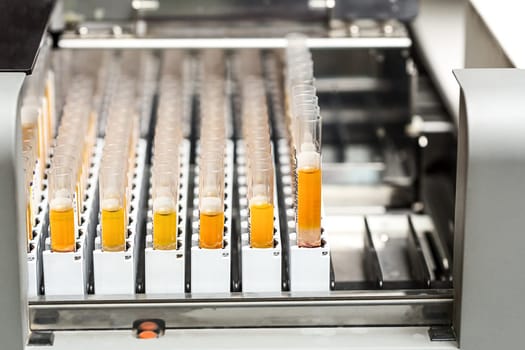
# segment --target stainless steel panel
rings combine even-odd
[[[138,295],[130,300],[114,298],[99,298],[92,296],[82,299],[55,301],[48,297],[30,302],[31,330],[130,329],[134,320],[148,318],[159,318],[164,320],[168,328],[280,327],[358,326],[375,325],[445,325],[450,323],[452,304],[451,290],[441,290],[383,291],[372,291],[333,292],[314,295],[305,295],[286,293],[271,295],[228,294],[221,297],[216,295],[188,296],[181,295],[179,300],[161,296],[153,298]]]
[[[384,282],[395,281],[408,281],[412,280],[412,276],[407,254],[407,246],[409,230],[407,217],[403,215],[384,215],[380,216],[368,216],[367,218],[373,243],[378,255],[380,265],[383,275]]]

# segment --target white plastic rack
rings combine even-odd
[[[187,213],[190,158],[190,140],[183,140],[180,147],[180,172],[179,191],[177,207],[178,208],[177,217],[177,248],[173,250],[157,250],[153,248],[153,218],[151,194],[151,183],[150,186],[150,198],[148,202],[147,234],[146,238],[145,259],[145,288],[146,294],[167,293],[184,293],[185,289],[185,248]]]
[[[293,292],[314,292],[329,291],[331,283],[330,250],[326,235],[323,233],[321,237],[322,243],[321,247],[311,248],[302,248],[297,245],[295,213],[295,205],[293,189],[292,167],[290,155],[291,153],[287,140],[281,138],[277,145],[278,149],[279,163],[281,167],[282,178],[284,201],[287,221],[288,225],[289,245],[289,268],[290,290]]]
[[[32,238],[29,242],[27,259],[28,271],[27,279],[28,283],[28,297],[34,297],[40,294],[40,287],[42,283],[42,275],[43,271],[42,260],[42,249],[48,230],[46,218],[48,209],[47,200],[47,180],[44,180],[43,184],[44,190],[41,194],[41,201],[39,205],[38,212],[35,222],[32,228]]]
[[[247,197],[247,186],[246,169],[245,146],[243,141],[237,141],[237,174],[241,227],[241,262],[242,290],[245,292],[277,292],[281,291],[282,281],[281,275],[282,267],[282,254],[281,233],[279,221],[279,208],[277,198],[277,188],[274,184],[274,233],[273,237],[275,245],[271,248],[254,248],[250,247],[249,236],[250,229],[249,222],[249,207]]]
[[[199,246],[199,212],[198,207],[199,179],[199,170],[197,165],[195,172],[195,178],[193,210],[191,258],[191,293],[225,293],[230,292],[231,268],[231,249],[232,211],[233,183],[234,157],[234,143],[230,140],[226,140],[225,163],[225,179],[224,196],[225,210],[224,214],[225,220],[224,226],[223,249],[201,249]]]
[[[45,241],[45,248],[43,252],[43,263],[44,285],[46,295],[83,295],[87,293],[88,279],[92,264],[92,257],[91,252],[93,248],[93,239],[95,234],[98,211],[98,177],[100,161],[102,153],[103,143],[103,139],[97,139],[94,149],[89,177],[86,192],[83,211],[81,215],[81,224],[78,229],[78,236],[76,242],[76,251],[72,252],[52,252],[50,248],[50,239],[48,236]],[[46,200],[44,200],[42,204],[47,206]]]
[[[136,290],[136,277],[139,266],[139,260],[140,234],[139,230],[140,220],[142,193],[144,185],[144,172],[147,142],[146,140],[140,139],[137,144],[137,150],[135,168],[132,186],[131,201],[128,226],[127,228],[128,234],[125,251],[117,252],[109,252],[101,250],[101,245],[100,224],[97,228],[97,236],[95,240],[95,249],[93,253],[94,277],[94,293],[102,295],[129,294],[134,294]]]

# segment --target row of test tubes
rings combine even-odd
[[[164,53],[162,73],[159,88],[159,102],[158,106],[152,157],[152,187],[151,191],[153,214],[153,249],[164,250],[177,250],[178,217],[177,219],[178,208],[180,169],[180,149],[184,131],[182,126],[188,113],[190,94],[188,77],[185,73],[184,54],[179,51],[168,51]]]
[[[135,166],[136,148],[139,136],[139,117],[136,106],[136,80],[126,75],[122,75],[119,79],[117,88],[112,99],[107,118],[104,145],[99,177],[101,244],[102,250],[111,252],[124,251],[126,246],[128,215],[131,202],[131,192]]]
[[[53,156],[49,173],[49,213],[51,250],[55,252],[73,252],[76,248],[76,243],[83,207],[89,172],[92,149],[96,140],[96,125],[97,117],[92,108],[92,102],[94,94],[93,82],[89,77],[78,75],[73,78],[66,99],[60,124],[53,151]]]
[[[42,192],[44,188],[44,175],[49,155],[49,151],[56,127],[55,96],[55,79],[53,71],[49,66],[50,62],[50,54],[49,47],[44,46],[39,54],[41,58],[36,64],[32,75],[27,77],[27,85],[20,111],[22,138],[22,147],[24,174],[24,187],[26,202],[26,234],[29,249],[29,243],[32,239],[32,229],[35,225]]]
[[[239,60],[240,65],[239,78],[241,101],[242,135],[245,146],[246,172],[248,189],[247,193],[249,209],[250,248],[272,248],[274,244],[274,169],[270,137],[270,129],[265,86],[261,72],[260,51],[245,51],[240,54]]]
[[[306,45],[306,37],[299,34],[291,34],[287,37],[288,43],[285,53],[286,57],[286,102],[290,117],[290,131],[295,157],[296,181],[295,185],[296,201],[296,219],[297,241],[299,247],[321,247],[321,186],[322,182],[321,167],[321,119],[316,90],[314,85],[313,64],[311,53]]]
[[[198,162],[199,170],[199,247],[206,249],[223,249],[223,238],[225,217],[224,210],[225,164],[227,100],[226,96],[225,63],[224,52],[217,50],[209,50],[201,53],[200,72],[201,79],[200,92],[200,145]]]

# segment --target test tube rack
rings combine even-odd
[[[147,145],[147,141],[143,139],[139,139],[137,143],[136,154],[136,160],[132,185],[130,211],[128,216],[129,220],[127,228],[126,250],[119,252],[111,252],[103,251],[101,247],[101,237],[100,224],[97,228],[97,236],[95,240],[95,249],[93,253],[94,277],[94,293],[102,295],[129,294],[134,294],[136,289],[136,277],[139,266],[140,242],[141,238],[139,228],[141,220],[140,213],[141,213],[144,183],[145,178],[144,173]]]
[[[81,224],[78,229],[78,234],[76,242],[76,251],[72,252],[52,252],[50,248],[50,239],[48,236],[45,241],[45,249],[43,252],[43,262],[44,286],[46,295],[85,295],[88,291],[88,280],[91,272],[92,260],[91,252],[93,248],[93,240],[96,228],[95,224],[98,213],[98,175],[103,146],[103,139],[97,139],[92,157],[92,161],[87,186],[83,211],[81,214]]]
[[[48,207],[47,202],[47,180],[44,180],[43,185],[44,190],[41,194],[41,202],[39,203],[37,216],[32,228],[32,238],[29,242],[28,247],[27,263],[28,267],[28,274],[27,278],[28,286],[28,297],[34,297],[40,294],[40,287],[43,283],[42,278],[42,273],[43,269],[42,262],[42,249],[48,229],[47,216]]]
[[[234,143],[230,140],[226,140],[225,162],[224,211],[225,224],[224,222],[223,249],[201,249],[199,246],[199,179],[199,170],[197,165],[195,172],[195,178],[193,210],[191,258],[191,289],[192,293],[225,293],[230,292],[231,278],[231,248],[232,242],[231,238],[232,222],[233,173],[234,167]],[[197,148],[197,153],[199,152],[199,148]]]
[[[177,248],[173,250],[157,250],[153,248],[153,204],[151,198],[151,183],[150,186],[150,198],[148,202],[147,234],[146,238],[145,259],[145,290],[147,294],[170,293],[184,293],[185,289],[185,248],[187,212],[190,160],[190,141],[185,139],[181,142],[180,149],[180,176],[177,209],[178,207],[177,220]]]
[[[249,224],[249,206],[247,196],[247,184],[246,169],[245,146],[243,141],[237,141],[237,178],[239,197],[240,216],[241,224],[241,262],[242,290],[249,293],[266,292],[280,292],[282,284],[281,272],[282,270],[282,254],[281,233],[279,221],[279,209],[277,197],[277,188],[274,183],[274,236],[273,234],[274,246],[271,248],[254,248],[250,247],[249,236],[250,229]]]
[[[290,290],[293,292],[316,292],[329,291],[332,284],[331,271],[330,248],[325,234],[321,234],[321,246],[314,248],[302,248],[297,245],[294,193],[292,187],[292,174],[295,170],[290,158],[291,152],[287,140],[281,138],[277,144],[282,177],[284,201],[288,227],[289,255],[289,270]]]

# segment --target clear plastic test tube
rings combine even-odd
[[[100,199],[101,221],[101,230],[102,250],[112,252],[125,250],[126,228],[125,197],[125,191],[124,184],[126,180],[125,167],[119,167],[118,161],[112,164],[108,165],[101,169],[100,178]],[[116,158],[122,158],[123,154],[114,156]],[[111,159],[104,159],[111,163]]]
[[[31,222],[34,223],[34,217],[36,216],[38,207],[37,202],[37,198],[40,199],[41,181],[41,177],[37,175],[38,167],[38,156],[37,152],[38,146],[37,141],[36,130],[29,130],[24,134],[23,145],[23,154],[27,162],[25,165],[25,171],[30,189],[30,200],[31,206],[30,211],[32,219]]]
[[[32,183],[34,178],[34,171],[36,164],[36,138],[35,138],[32,130],[31,130],[25,134],[26,139],[23,140],[24,175],[24,184],[26,199],[26,231],[28,242],[32,239],[32,229],[36,212],[35,208],[37,205],[35,197],[35,191],[33,187],[37,185]]]
[[[76,212],[80,213],[83,203],[83,196],[84,192],[83,188],[84,184],[82,180],[80,150],[77,143],[76,145],[72,140],[63,140],[55,149],[53,160],[54,165],[62,166],[66,164],[71,167],[73,176],[75,196]],[[77,224],[80,224],[80,215],[77,215]],[[62,157],[67,158],[67,161],[60,161]]]
[[[27,246],[29,251],[29,243],[32,239],[32,228],[33,224],[32,205],[33,205],[31,195],[31,186],[32,176],[33,172],[31,170],[33,165],[29,154],[23,154],[24,164],[24,188],[25,198],[26,214],[25,212],[26,218],[26,228]]]
[[[274,175],[273,164],[271,154],[267,151],[260,151],[251,155],[248,183],[248,193],[250,220],[250,246],[253,248],[269,248],[273,247],[274,216],[273,189]]]
[[[199,247],[207,249],[218,249],[223,248],[224,216],[224,154],[222,150],[220,151],[210,152],[201,154],[199,168],[200,166],[199,181],[199,216],[200,220],[199,239]]]
[[[152,188],[153,212],[153,248],[161,250],[172,250],[177,248],[177,208],[178,180],[179,176],[178,167],[173,165],[178,163],[165,162],[159,164],[157,161],[152,170],[153,181]]]
[[[298,148],[296,149],[297,167],[297,225],[298,245],[301,247],[318,247],[321,243],[321,186],[322,182],[321,163],[321,118],[316,112],[310,115],[297,119],[297,127]]]
[[[50,226],[50,230],[51,250],[55,252],[71,252],[75,251],[76,227],[76,211],[74,186],[75,182],[75,176],[71,168],[65,167],[53,167],[50,172],[49,181],[49,194],[50,200],[49,204],[50,210],[49,214]]]
[[[300,121],[303,119],[314,119],[319,116],[320,110],[317,104],[318,99],[317,96],[305,96],[307,97],[299,98],[295,99],[292,108],[293,112],[292,113],[293,117],[291,121],[292,127],[291,132],[293,144],[297,152],[301,149],[301,146],[304,139],[299,136],[301,133],[301,126]]]
[[[45,158],[43,148],[43,141],[41,133],[39,129],[39,122],[41,119],[41,112],[39,107],[36,101],[32,98],[27,98],[24,100],[24,104],[21,108],[21,116],[22,138],[23,139],[27,138],[27,133],[32,131],[37,143],[36,153],[38,158],[38,165],[39,174],[43,173],[45,165]]]

